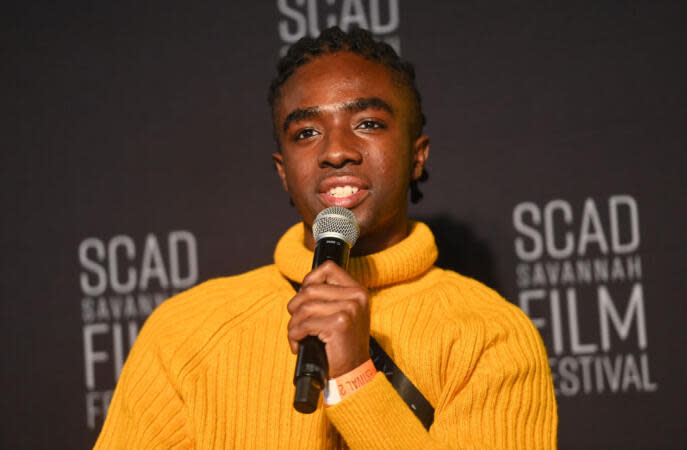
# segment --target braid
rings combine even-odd
[[[412,132],[415,137],[419,137],[426,123],[426,118],[422,111],[421,104],[421,97],[415,83],[415,70],[412,64],[400,58],[391,46],[384,42],[376,41],[368,30],[354,28],[347,32],[342,31],[339,27],[332,27],[322,31],[317,38],[305,37],[290,46],[285,56],[280,59],[277,65],[277,75],[270,84],[268,94],[268,101],[273,113],[275,103],[280,94],[280,88],[294,73],[301,66],[322,55],[345,51],[354,53],[366,59],[380,63],[388,67],[398,76],[400,81],[409,88],[414,100],[416,115]],[[429,177],[425,169],[419,179],[410,183],[411,203],[418,203],[423,196],[418,187],[418,181],[424,181]]]

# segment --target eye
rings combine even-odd
[[[319,134],[315,129],[311,128],[307,128],[297,132],[294,137],[294,141],[302,140],[310,138]]]
[[[385,124],[376,120],[368,119],[361,121],[357,127],[355,128],[362,129],[382,129],[386,128]]]

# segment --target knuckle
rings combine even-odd
[[[312,296],[314,289],[313,285],[304,285],[301,289],[301,293],[305,296],[309,297]]]
[[[354,301],[349,301],[347,302],[346,303],[346,308],[351,316],[355,317],[358,316],[361,311],[362,307],[361,306],[358,302]]]
[[[309,283],[314,276],[313,273],[315,272],[313,271],[311,272],[310,272],[304,277],[302,282],[301,285],[301,290]]]
[[[342,311],[341,311],[335,314],[335,322],[338,328],[342,329],[346,329],[350,327],[352,320],[351,322],[351,317],[346,313]]]
[[[365,289],[361,288],[357,288],[355,292],[355,297],[359,305],[363,307],[366,307],[369,301],[367,292]]]
[[[301,315],[307,315],[311,314],[314,310],[315,305],[311,302],[304,302],[304,303],[300,305],[298,309],[296,310],[296,314]]]

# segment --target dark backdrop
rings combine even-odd
[[[194,283],[270,263],[275,240],[298,218],[281,189],[269,158],[274,148],[266,92],[278,55],[290,41],[331,24],[368,27],[416,64],[432,145],[424,200],[410,214],[432,224],[441,250],[440,263],[489,283],[532,317],[546,343],[558,396],[560,449],[685,449],[687,438],[683,424],[685,316],[687,254],[684,169],[687,134],[684,127],[686,111],[685,8],[681,2],[485,2],[385,0],[267,1],[131,3],[68,5],[34,1],[3,9],[1,51],[3,145],[0,163],[2,350],[2,448],[88,448],[94,443],[121,364],[139,328],[155,304]]]

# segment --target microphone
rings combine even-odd
[[[312,226],[313,234],[316,244],[313,261],[312,270],[330,259],[345,270],[348,263],[351,248],[359,237],[359,227],[355,215],[349,210],[343,207],[333,206],[322,210],[315,219]],[[324,343],[315,336],[307,336],[299,342],[299,347],[293,383],[295,387],[294,408],[301,413],[309,414],[316,410],[320,394],[328,377],[328,364]]]

